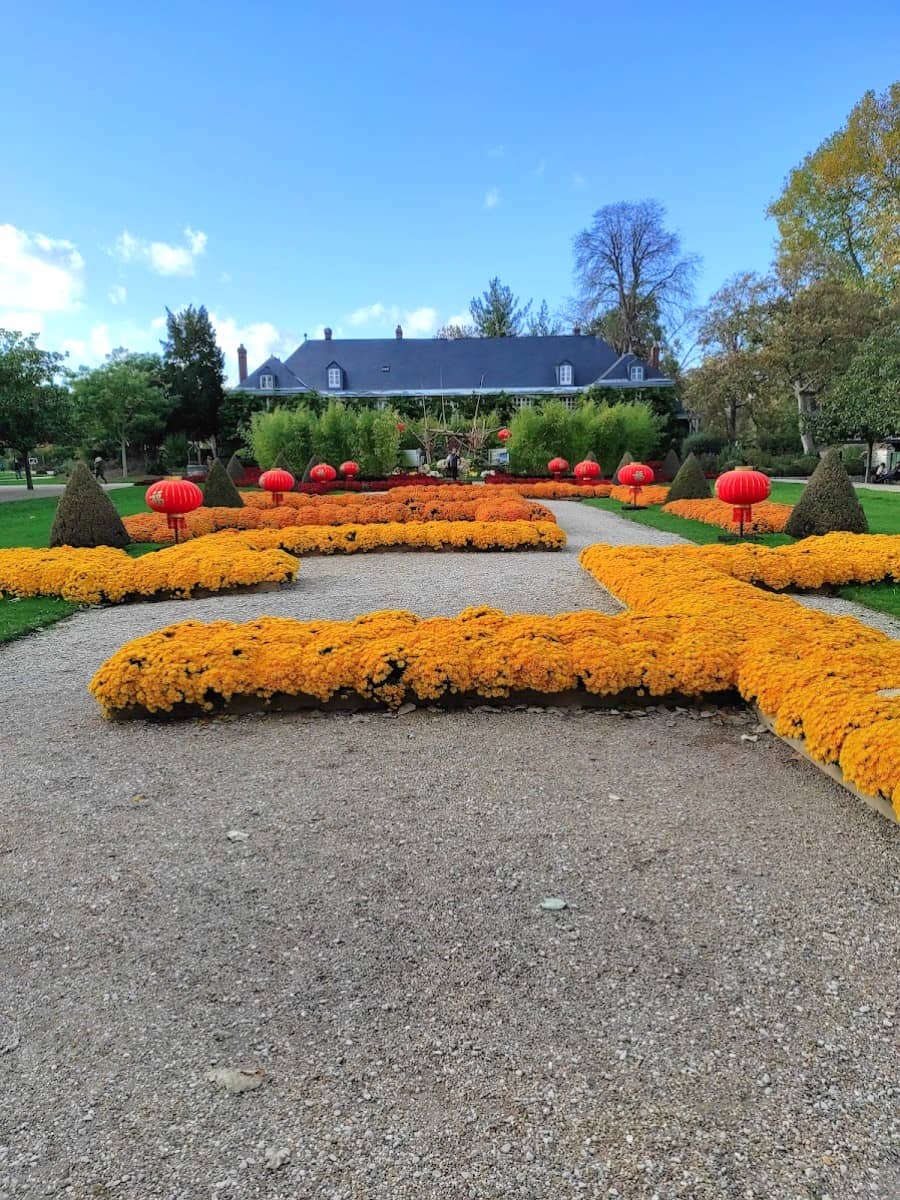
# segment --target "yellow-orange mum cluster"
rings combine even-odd
[[[442,521],[389,524],[322,526],[291,525],[279,530],[260,530],[238,534],[220,533],[217,537],[225,538],[232,536],[249,546],[264,548],[279,546],[295,554],[362,553],[379,549],[400,548],[422,550],[468,550],[481,551],[504,550],[560,550],[566,545],[566,534],[555,522],[521,520]]]
[[[103,665],[90,688],[107,712],[125,709],[171,711],[180,704],[207,707],[234,697],[304,696],[323,702],[346,692],[397,706],[407,695],[429,700],[451,693],[494,698],[529,689],[551,695],[579,687],[600,696],[635,690],[655,695],[699,695],[736,689],[771,717],[779,734],[800,738],[813,758],[839,765],[846,779],[866,793],[891,799],[900,817],[900,643],[850,618],[835,618],[751,586],[744,577],[788,585],[812,580],[842,582],[859,574],[864,557],[876,560],[885,574],[900,571],[900,538],[839,534],[789,547],[591,547],[582,552],[581,564],[630,609],[617,617],[588,611],[553,616],[509,616],[493,609],[471,608],[457,617],[422,620],[407,612],[380,612],[348,622],[265,619],[244,624],[186,622],[129,643]],[[221,536],[267,538],[285,535],[263,530],[255,534]]]
[[[664,504],[668,495],[669,489],[668,485],[648,485],[642,487],[637,496],[637,507],[647,507]],[[609,494],[612,499],[629,504],[633,503],[633,494],[631,488],[621,485],[612,486]]]
[[[110,603],[156,596],[189,597],[194,591],[219,591],[244,586],[286,582],[294,577],[299,565],[296,559],[275,546],[260,548],[209,538],[165,549],[134,559],[124,551],[110,548],[79,549],[67,547],[48,549],[19,548],[0,551],[0,592],[20,597],[57,596],[73,602],[89,604]]]
[[[733,518],[733,506],[714,498],[702,499],[682,500],[664,504],[663,511],[684,518],[691,519],[718,526],[731,532],[737,532],[740,526]],[[792,511],[792,506],[772,501],[763,501],[752,506],[752,517],[750,522],[744,525],[745,531],[750,530],[761,533],[782,532]]]

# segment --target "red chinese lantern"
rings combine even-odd
[[[509,429],[504,427],[498,430],[496,435],[499,440],[504,443],[510,438],[511,434]]]
[[[259,485],[272,494],[273,505],[277,506],[283,504],[283,493],[291,490],[294,486],[295,480],[293,475],[288,471],[278,468],[273,468],[263,473],[259,479]]]
[[[585,460],[575,465],[574,473],[579,482],[584,485],[588,485],[600,476],[601,471],[600,464],[591,460]]]
[[[339,468],[340,474],[347,479],[352,480],[360,473],[360,467],[356,462],[351,460],[341,464]]]
[[[555,457],[548,462],[548,470],[553,476],[555,480],[559,480],[561,476],[567,473],[569,469],[569,465],[568,461],[561,457]]]
[[[767,499],[771,490],[771,483],[766,475],[748,466],[741,466],[725,473],[716,480],[715,488],[718,498],[725,503],[733,505],[733,520],[738,523],[741,538],[744,534],[744,524],[750,521],[752,516],[752,505]]]
[[[618,480],[631,489],[633,507],[638,507],[638,497],[643,486],[652,483],[654,479],[654,471],[648,466],[638,462],[632,462],[623,467],[618,473]]]
[[[402,422],[397,422],[397,429],[401,434],[405,431],[407,427],[405,423],[401,421]]]
[[[167,524],[174,532],[175,543],[180,541],[180,533],[186,530],[186,514],[198,508],[203,503],[203,494],[197,485],[187,480],[175,479],[165,479],[150,485],[145,494],[146,503],[150,509],[167,516]]]
[[[314,466],[310,473],[310,478],[317,483],[326,483],[335,480],[337,472],[330,464],[324,463]]]

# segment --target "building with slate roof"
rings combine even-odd
[[[603,339],[575,331],[570,335],[532,336],[501,338],[405,338],[399,325],[393,339],[335,339],[327,328],[322,339],[305,340],[284,363],[274,355],[248,373],[245,347],[239,347],[239,389],[272,398],[315,392],[344,400],[389,400],[393,398],[447,398],[505,393],[512,396],[517,406],[531,405],[535,400],[552,398],[575,404],[578,396],[590,385],[625,392],[648,388],[670,388],[673,382],[659,371],[657,347],[648,362],[628,353],[620,355]]]

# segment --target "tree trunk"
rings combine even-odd
[[[127,462],[127,443],[124,435],[121,436],[121,452],[122,472],[123,478],[126,478],[128,473]]]
[[[874,445],[874,441],[867,441],[867,454],[864,480],[867,484],[870,480],[871,468]]]
[[[34,484],[32,478],[30,460],[30,450],[26,449],[23,453],[23,457],[26,481],[26,486],[28,490],[34,490]]]
[[[799,383],[794,383],[793,388],[797,402],[800,419],[800,433],[803,450],[806,455],[817,455],[819,451],[815,440],[810,431],[804,418],[811,416],[815,409],[816,394],[803,389]]]

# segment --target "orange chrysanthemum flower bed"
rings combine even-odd
[[[498,497],[486,495],[482,487],[478,499],[452,500],[415,496],[402,501],[363,496],[313,497],[288,495],[286,504],[274,506],[269,498],[267,505],[255,503],[243,508],[221,507],[201,507],[186,516],[187,534],[197,537],[224,530],[281,529],[291,526],[311,526],[332,527],[345,525],[394,524],[435,522],[463,522],[534,521],[555,523],[556,517],[545,506],[527,501],[517,494]],[[175,539],[163,513],[146,512],[123,518],[125,526],[133,541],[166,543]]]
[[[718,526],[731,532],[738,532],[739,524],[733,520],[733,506],[715,498],[674,501],[664,505],[663,511],[684,518],[691,519]],[[773,501],[765,501],[753,505],[751,523],[745,523],[744,529],[760,533],[782,532],[792,511],[793,506]]]
[[[509,616],[491,609],[469,609],[456,618],[420,619],[407,612],[381,612],[349,622],[262,619],[245,624],[186,622],[130,642],[105,663],[90,685],[105,710],[171,711],[178,705],[209,707],[236,697],[304,696],[322,702],[346,693],[396,706],[409,696],[431,701],[450,693],[496,698],[527,689],[552,694],[578,688],[607,697],[634,690],[657,696],[706,694],[736,689],[768,715],[781,735],[802,739],[807,751],[821,762],[839,764],[845,779],[867,794],[891,799],[900,818],[900,643],[850,618],[835,618],[751,586],[744,577],[779,583],[824,581],[900,574],[900,537],[836,534],[787,547],[591,547],[582,552],[581,564],[631,610],[616,617],[588,611],[554,616]],[[230,537],[273,538],[274,530]]]
[[[668,495],[669,489],[668,485],[648,485],[641,488],[637,498],[637,506],[641,508],[664,504]],[[628,504],[633,503],[633,495],[631,489],[623,485],[617,485],[610,488],[610,498]]]

